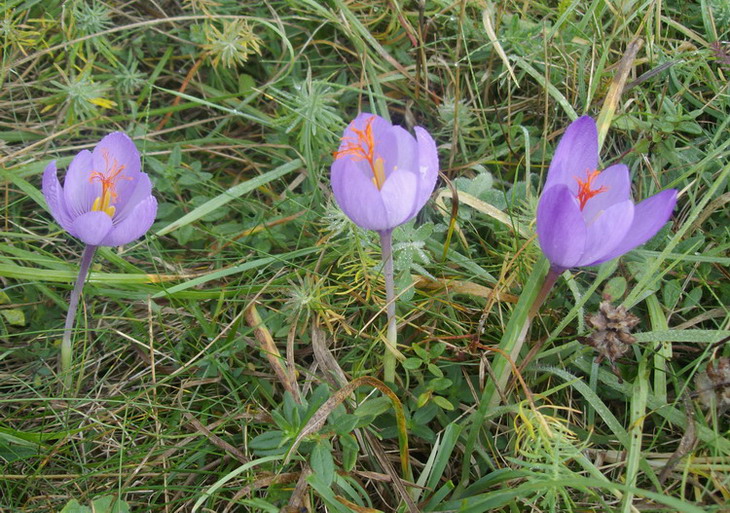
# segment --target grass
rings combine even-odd
[[[7,1],[1,23],[0,196],[0,512],[304,511],[554,511],[726,511],[730,493],[730,425],[725,408],[701,402],[694,378],[730,355],[728,227],[730,10],[722,0],[680,1],[443,2],[274,0],[267,3],[201,0],[179,2]],[[533,235],[535,206],[558,138],[569,121],[584,112],[600,120],[603,166],[620,161],[630,166],[636,199],[673,186],[681,193],[672,221],[650,243],[609,264],[563,274],[533,324],[515,361],[520,374],[500,390],[493,378],[511,371],[495,350],[513,348],[544,262]],[[403,357],[392,392],[381,384],[385,297],[377,235],[357,228],[337,208],[329,190],[329,165],[343,128],[361,110],[377,112],[406,127],[425,126],[437,140],[443,179],[418,220],[395,230],[394,239],[399,345]],[[121,248],[102,248],[96,256],[76,321],[73,388],[61,395],[57,364],[61,329],[82,246],[53,222],[40,192],[40,173],[52,158],[65,170],[73,155],[115,129],[134,137],[160,205],[156,223],[144,239]],[[613,368],[582,341],[590,333],[584,317],[595,311],[605,293],[640,318],[634,346]]]

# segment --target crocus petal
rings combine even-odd
[[[577,202],[569,188],[564,185],[557,185],[544,191],[539,202],[537,212],[537,232],[542,250],[554,268],[567,269],[578,263],[584,251],[587,236],[585,223]]]
[[[387,213],[387,225],[377,229],[380,231],[393,228],[408,221],[416,215],[420,209],[416,204],[416,198],[418,187],[418,179],[416,174],[402,169],[393,172],[389,177],[380,191],[381,198]]]
[[[57,176],[56,162],[53,161],[45,168],[42,179],[42,190],[50,211],[53,217],[61,226],[64,230],[68,231],[71,224],[71,221],[66,209],[63,198],[63,191]]]
[[[383,118],[374,114],[366,112],[362,112],[347,126],[341,139],[341,143],[338,151],[341,151],[354,143],[358,143],[362,140],[354,130],[359,130],[362,134],[366,129],[369,122],[370,124],[374,141],[377,146],[377,141],[381,139],[381,134],[388,133],[392,125]],[[364,150],[370,150],[366,146]]]
[[[597,194],[588,200],[583,210],[583,215],[589,225],[602,211],[607,210],[610,206],[624,201],[630,198],[630,192],[631,185],[628,167],[620,163],[607,168],[600,173],[592,183],[592,189],[596,190],[605,187],[605,191]]]
[[[662,228],[671,215],[677,200],[677,190],[670,189],[661,192],[643,201],[635,206],[634,216],[632,224],[623,240],[611,251],[593,264],[601,263],[617,257],[648,241]]]
[[[97,171],[105,170],[108,165],[112,164],[110,160],[116,160],[118,165],[124,166],[124,174],[127,176],[132,176],[140,172],[141,164],[139,153],[133,141],[124,132],[113,132],[103,138],[95,147],[93,153],[93,159],[94,169]]]
[[[136,206],[142,201],[151,195],[152,185],[150,180],[147,174],[140,172],[137,179],[135,189],[129,192],[129,194],[115,205],[116,211],[113,217],[114,224],[117,224],[126,219],[129,213],[133,212]]]
[[[67,211],[71,219],[90,211],[96,198],[100,197],[102,190],[101,184],[97,181],[91,179],[91,174],[93,171],[93,164],[92,153],[87,150],[81,150],[74,158],[70,164],[64,180],[63,195]]]
[[[331,177],[332,188],[336,201],[339,206],[352,221],[362,228],[380,231],[389,229],[388,215],[379,191],[372,181],[372,177],[362,172],[357,163],[347,158],[342,158],[335,161],[332,166]]]
[[[115,187],[116,196],[111,200],[111,205],[115,207],[116,212],[122,212],[133,208],[144,196],[136,195],[135,192],[139,186],[141,181],[146,182],[141,184],[145,190],[150,179],[145,180],[142,178],[146,173],[139,172],[134,175],[128,177],[125,172],[122,177],[116,182]],[[137,198],[133,201],[133,195]]]
[[[74,219],[69,230],[70,233],[81,240],[85,243],[91,245],[99,245],[112,228],[112,220],[106,213],[99,211],[90,211]]]
[[[426,130],[420,127],[414,127],[418,146],[418,167],[417,172],[419,176],[419,181],[416,205],[417,209],[420,210],[432,194],[438,177],[439,166],[437,148],[434,140]]]
[[[392,126],[392,124],[382,117],[368,112],[362,112],[349,124],[347,129],[344,136],[348,137],[357,136],[352,132],[347,131],[356,128],[359,130],[364,130],[370,122],[374,140],[377,141],[380,137],[380,135],[388,132]]]
[[[598,151],[597,130],[595,122],[590,116],[582,116],[569,125],[559,143],[549,168],[548,174],[545,185],[545,190],[555,185],[560,184],[566,185],[575,194],[577,190],[577,183],[574,177],[583,177],[587,171],[593,171],[597,169],[598,163]]]
[[[582,266],[593,265],[593,262],[600,261],[603,256],[609,254],[626,236],[634,218],[634,206],[632,201],[628,199],[611,206],[601,213],[591,222],[587,224],[587,234],[584,252],[576,266]]]
[[[115,181],[115,187],[116,197],[112,204],[118,209],[123,209],[130,194],[136,187],[140,173],[141,163],[138,151],[133,141],[125,134],[121,132],[114,132],[104,137],[96,146],[93,151],[93,159],[94,171],[100,172],[107,176],[111,173],[115,173],[121,166],[123,169]]]
[[[386,179],[395,171],[399,170],[414,171],[418,163],[418,159],[417,155],[418,147],[413,136],[400,126],[392,126],[387,132],[383,133],[380,139],[376,140],[375,158],[381,157],[383,160]]]
[[[137,204],[126,217],[124,220],[115,225],[99,244],[106,246],[121,246],[137,239],[145,234],[149,229],[153,223],[157,212],[157,201],[153,196],[149,196]]]

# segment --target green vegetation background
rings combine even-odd
[[[728,355],[728,267],[730,7],[724,0],[485,1],[309,0],[66,1],[14,0],[2,2],[0,79],[0,281],[0,511],[42,512],[333,511],[554,511],[729,511],[730,461],[728,377],[714,381],[700,399],[694,383],[709,363]],[[528,290],[541,257],[533,235],[535,205],[554,146],[567,122],[584,112],[597,117],[604,135],[603,165],[622,160],[633,171],[635,199],[672,186],[682,191],[672,222],[652,242],[613,263],[565,275],[536,319],[519,359],[521,377],[502,392],[502,405],[475,417],[493,358],[522,290]],[[425,126],[437,141],[444,178],[418,221],[395,231],[401,362],[392,398],[380,382],[384,296],[377,239],[351,224],[334,205],[327,182],[331,156],[344,126],[361,110],[373,111],[407,127]],[[74,392],[60,395],[56,361],[63,317],[82,246],[52,222],[39,191],[41,170],[54,158],[63,170],[74,154],[116,129],[135,138],[160,205],[157,221],[145,240],[98,253],[77,320]],[[596,310],[603,294],[640,316],[636,343],[613,369],[580,341],[588,332],[584,315]]]

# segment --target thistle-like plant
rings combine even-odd
[[[439,117],[442,121],[442,125],[450,131],[454,128],[460,131],[465,131],[475,123],[475,117],[468,103],[463,100],[457,101],[453,96],[446,96],[443,102],[439,105],[437,109]]]
[[[284,310],[290,314],[292,321],[296,320],[302,327],[306,327],[311,317],[321,316],[327,322],[328,319],[339,316],[331,308],[328,302],[328,297],[332,292],[332,287],[325,285],[325,278],[307,274],[302,278],[300,278],[296,281],[290,281],[289,287],[287,291],[287,299],[285,303]]]
[[[95,1],[78,1],[73,4],[71,13],[75,30],[81,35],[85,36],[90,35],[97,34],[111,27],[112,23],[111,14],[108,8],[104,3]]]
[[[314,166],[320,148],[325,148],[334,144],[336,128],[341,125],[342,121],[336,109],[338,94],[325,82],[312,79],[310,70],[306,80],[294,85],[294,94],[283,91],[275,91],[276,95],[280,98],[284,107],[288,112],[281,118],[281,123],[286,126],[286,133],[293,133],[297,134],[298,145],[310,169]]]
[[[204,25],[204,31],[206,42],[204,48],[211,58],[213,67],[217,67],[220,63],[225,67],[229,68],[246,63],[252,54],[260,54],[262,41],[254,32],[253,28],[246,20],[240,19],[222,21],[222,30],[211,23]]]
[[[23,54],[27,54],[27,49],[31,49],[37,44],[40,33],[28,25],[22,22],[13,9],[6,9],[3,16],[0,20],[0,41],[2,41],[4,46],[4,51],[9,47],[14,47],[20,50]]]
[[[146,81],[146,75],[138,70],[138,62],[131,54],[126,65],[120,66],[116,71],[116,86],[120,92],[126,95],[131,95],[142,87]]]
[[[54,80],[49,81],[57,92],[50,99],[51,104],[61,104],[65,111],[66,120],[70,125],[77,121],[91,118],[100,114],[100,109],[112,108],[116,103],[109,99],[110,87],[108,83],[94,81],[91,75],[91,66],[87,66],[80,74],[70,77],[64,77],[65,83]]]
[[[560,410],[571,412],[571,408],[546,405],[538,407],[532,406],[528,407],[526,401],[521,403],[514,424],[514,450],[516,457],[508,460],[526,474],[529,481],[537,483],[544,482],[544,486],[537,488],[528,496],[527,501],[538,506],[541,511],[551,511],[570,512],[577,508],[566,487],[559,484],[562,480],[574,479],[578,474],[572,469],[576,461],[580,462],[584,461],[582,454],[586,444],[580,442],[567,421],[558,414]],[[583,465],[585,470],[593,469],[588,465]],[[590,489],[584,488],[584,492],[589,493]]]
[[[348,238],[352,236],[352,230],[360,230],[337,205],[334,201],[330,201],[325,206],[324,212],[319,219],[323,231],[327,239],[334,238],[346,232]]]

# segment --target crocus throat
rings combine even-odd
[[[340,150],[334,152],[334,158],[338,159],[345,156],[350,156],[356,161],[367,160],[373,174],[372,180],[375,186],[380,190],[385,182],[384,162],[381,157],[376,157],[374,153],[374,139],[372,131],[372,126],[375,116],[371,116],[367,121],[363,131],[351,126],[351,131],[355,133],[357,137],[343,137],[344,147]]]
[[[596,189],[592,189],[592,182],[600,175],[600,171],[596,171],[588,172],[585,182],[578,177],[574,177],[578,184],[578,190],[576,197],[579,202],[580,210],[582,211],[589,200],[593,197],[608,190],[608,187],[602,186]]]
[[[112,204],[116,201],[117,197],[116,186],[119,179],[131,179],[131,177],[121,175],[126,166],[118,164],[117,160],[112,158],[106,149],[102,149],[102,154],[105,164],[105,170],[101,172],[99,171],[92,171],[89,180],[90,183],[97,179],[102,185],[102,194],[94,200],[92,207],[92,211],[103,211],[112,218],[116,209]]]

